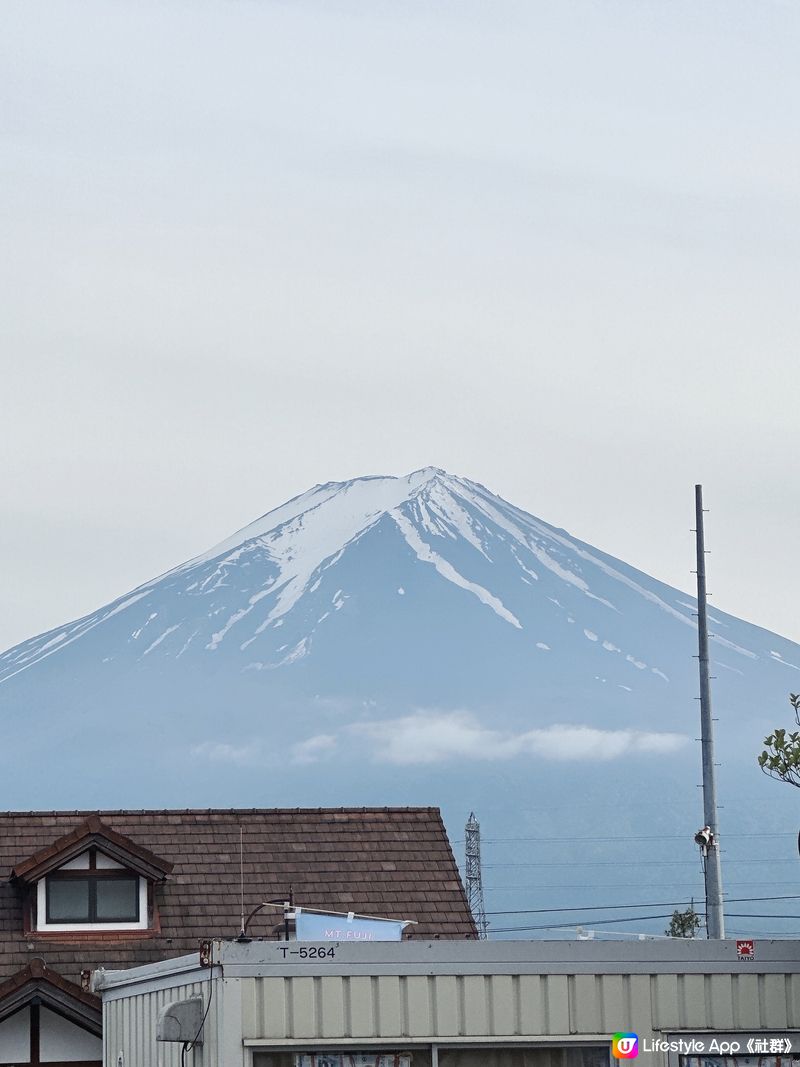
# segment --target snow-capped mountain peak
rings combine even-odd
[[[413,621],[415,635],[429,625],[429,605],[435,602],[448,630],[469,621],[480,644],[484,630],[522,658],[576,656],[587,641],[612,655],[598,666],[598,679],[612,673],[616,687],[633,691],[631,670],[668,680],[674,670],[662,635],[678,626],[682,649],[690,641],[695,625],[692,600],[511,505],[481,485],[431,466],[401,477],[374,476],[320,484],[271,511],[216,546],[84,618],[11,649],[0,658],[0,683],[46,658],[63,657],[70,646],[90,639],[102,662],[156,658],[174,663],[225,649],[241,670],[274,670],[298,663],[326,644],[338,644],[357,620],[362,627],[369,604],[371,636],[409,620],[407,590],[424,616]],[[720,619],[715,640],[731,659],[730,669],[741,670],[741,661],[769,655],[760,641],[736,639],[732,626]],[[444,636],[434,634],[431,647]]]
[[[340,548],[373,522],[378,516],[398,506],[435,480],[450,477],[432,466],[403,477],[370,476],[349,481],[320,484],[264,515],[201,555],[183,565],[181,569],[234,552],[249,542],[262,540],[279,554],[281,542],[295,543],[298,535],[302,537],[306,551],[313,553]]]
[[[691,837],[702,815],[699,797],[695,600],[505,501],[477,483],[430,466],[402,477],[368,477],[316,485],[208,550],[83,617],[0,654],[0,769],[13,804],[86,803],[90,781],[103,799],[129,805],[198,802],[280,804],[442,803],[456,823],[474,808],[526,857],[531,881],[564,880],[563,859],[541,861],[539,839],[561,840],[567,822],[577,842],[619,833],[637,834],[640,809],[649,804],[648,832],[659,823],[675,847],[684,881],[697,866]],[[777,819],[776,797],[754,761],[762,738],[779,723],[787,692],[798,688],[799,646],[722,612],[711,611],[715,717],[726,834]],[[592,883],[609,873],[609,900],[621,866],[615,852],[595,865],[583,842],[571,851],[570,881]],[[663,863],[663,842],[653,833],[648,860],[626,863],[623,894],[644,888],[653,865]],[[772,882],[784,875],[766,856],[761,877]],[[39,768],[44,760],[60,771],[43,784]],[[495,856],[490,869],[497,885],[505,861]],[[35,745],[18,743],[34,725]],[[734,876],[752,880],[752,866]]]

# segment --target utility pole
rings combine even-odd
[[[703,844],[706,905],[707,938],[712,939],[724,939],[724,917],[719,843],[713,729],[709,667],[706,576],[702,485],[695,485],[696,522],[698,633],[701,720],[702,780],[705,828],[709,831],[707,842]]]
[[[486,939],[488,935],[488,925],[486,917],[482,881],[481,857],[480,848],[480,825],[473,812],[471,812],[465,828],[466,890],[467,900],[478,931],[479,939]]]

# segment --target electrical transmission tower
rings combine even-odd
[[[473,812],[471,812],[465,828],[466,888],[466,893],[470,909],[478,930],[479,938],[486,940],[488,923],[486,917],[482,881],[480,842],[480,825]]]

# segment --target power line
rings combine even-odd
[[[639,889],[654,889],[675,888],[703,886],[699,876],[697,880],[678,883],[643,883],[634,887],[630,882],[622,883],[599,883],[587,885],[586,883],[572,883],[566,884],[558,883],[516,884],[501,886],[485,886],[487,892],[523,891],[534,892],[543,892],[555,889],[569,889],[595,892],[599,890],[615,889],[619,888],[628,890]],[[797,882],[778,883],[770,882],[758,883],[729,883],[734,884],[777,885],[782,884],[796,886]]]
[[[598,791],[593,798],[590,794],[579,802],[573,803],[542,804],[534,808],[517,807],[514,812],[519,815],[531,815],[540,824],[543,816],[550,815],[561,820],[565,811],[575,811],[585,816],[587,801],[593,810],[612,809],[618,812],[624,808],[619,801],[607,801],[599,798],[607,796],[607,792],[603,791],[601,795]],[[670,798],[668,803],[670,810],[675,811],[682,808],[696,810],[695,800],[677,796]],[[654,808],[663,814],[665,805],[663,800],[649,800],[643,797],[636,800],[636,811]],[[726,810],[741,809],[751,816],[752,804],[732,798],[726,805]],[[507,809],[499,807],[489,809],[490,814],[495,814],[502,819],[507,819]]]
[[[637,836],[624,835],[592,836],[525,837],[491,838],[482,838],[482,845],[489,845],[526,842],[535,843],[561,843],[582,842],[580,843],[631,841],[654,841],[654,834]],[[742,839],[796,838],[796,834],[789,832],[768,832],[766,833],[726,833],[725,840]],[[658,841],[680,840],[687,841],[687,834],[677,835],[658,835]],[[462,840],[453,843],[464,843]]]
[[[492,934],[557,929],[572,929],[578,927],[591,927],[612,924],[618,922],[619,918],[596,919],[592,917],[582,917],[569,922],[555,924],[493,928]],[[790,915],[757,914],[743,913],[730,913],[731,917],[781,919],[800,919],[800,916]],[[625,922],[645,921],[669,919],[672,917],[671,913],[645,915],[635,916],[625,915]],[[696,912],[700,918],[704,918],[704,912]]]
[[[589,867],[606,866],[619,867],[619,860],[613,861],[589,861],[561,862],[555,863],[515,862],[484,864],[484,869],[524,868],[583,867]],[[679,860],[648,861],[637,861],[637,867],[644,867],[665,866],[669,867],[680,866],[697,866],[697,861]],[[728,863],[734,866],[753,865],[763,866],[765,861],[761,860],[743,860],[729,859]],[[797,858],[789,859],[769,860],[770,865],[791,863],[797,865]]]
[[[557,929],[570,929],[580,926],[592,926],[612,924],[618,922],[618,918],[611,919],[581,919],[566,923],[531,926],[522,926],[503,928],[493,928],[492,933],[502,933]],[[671,913],[636,916],[625,916],[625,921],[644,921],[656,919],[671,919]]]
[[[571,883],[567,884],[555,883],[544,883],[485,887],[486,892],[525,891],[548,891],[554,889],[570,889],[594,892],[598,889],[643,889],[652,888],[656,889],[671,888],[694,887],[699,883],[694,881],[677,883],[642,883],[634,887],[630,882],[622,883],[605,883],[594,885]],[[797,886],[797,880],[778,882],[769,879],[760,881],[726,882],[730,886]]]
[[[772,913],[766,914],[744,913],[728,913],[733,917],[760,918],[791,920],[796,920],[800,919],[800,915],[796,915],[776,914]]]
[[[688,900],[667,902],[642,902],[630,904],[604,905],[590,905],[591,910],[613,910],[634,909],[644,907],[678,907],[684,905],[691,905],[694,901]],[[574,911],[584,911],[588,905],[584,905],[572,907],[544,908],[498,911],[489,911],[487,915],[551,914]],[[726,898],[726,903],[743,902],[756,902],[782,900],[795,900],[800,899],[800,895],[786,895],[784,896],[775,896],[744,898]]]

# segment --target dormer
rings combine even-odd
[[[154,887],[166,879],[173,866],[92,816],[73,831],[14,867],[11,880],[22,888],[25,895],[25,932],[38,935],[55,935],[61,938],[90,934],[93,938],[130,932],[133,936],[157,932],[159,926]]]

